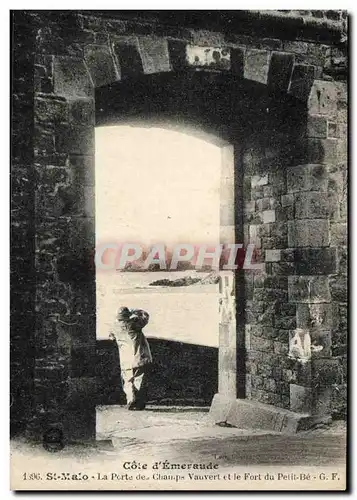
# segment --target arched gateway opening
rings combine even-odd
[[[63,223],[63,237],[58,239],[63,251],[57,263],[58,285],[68,295],[68,308],[58,313],[57,288],[53,290],[53,302],[46,302],[46,314],[52,324],[60,313],[60,320],[65,312],[65,322],[52,327],[59,329],[61,360],[58,397],[47,413],[38,413],[33,422],[34,432],[40,433],[48,421],[61,422],[68,439],[93,439],[95,435],[96,405],[119,402],[121,395],[112,388],[120,386],[120,378],[109,383],[103,378],[104,366],[118,366],[118,360],[113,360],[101,347],[103,341],[98,340],[96,269],[92,262],[96,244],[96,209],[93,195],[96,191],[95,130],[121,126],[156,128],[188,134],[219,149],[221,158],[219,189],[219,244],[252,244],[266,248],[286,248],[289,211],[271,208],[286,190],[286,166],[303,160],[304,148],[297,147],[306,127],[306,108],[298,99],[258,82],[250,81],[222,71],[192,70],[140,75],[97,88],[84,99],[77,81],[61,90],[65,95],[75,88],[80,97],[70,100],[77,126],[70,135],[67,129],[58,138],[69,141],[71,163],[75,166],[75,192],[53,208],[71,216],[70,223]],[[276,298],[286,299],[286,278],[274,278],[275,263],[267,265],[267,286],[276,281],[277,293],[263,290],[253,271],[220,269],[218,361],[204,355],[208,371],[218,373],[218,396],[230,402],[240,398],[256,399],[266,397],[250,384],[251,376],[247,368],[261,359],[265,348],[264,339],[250,347],[246,337],[246,325],[255,325],[255,318],[265,322],[275,314]],[[284,399],[277,388],[277,394],[269,392],[272,404],[289,407],[291,401]],[[62,74],[65,61],[56,60],[56,71]],[[253,280],[258,293],[260,305],[253,301]],[[281,363],[281,353],[271,353],[274,362]],[[40,235],[48,242],[46,227]],[[256,305],[265,306],[263,311],[253,310]],[[211,387],[208,399],[207,404],[216,389]],[[38,308],[45,307],[38,296]],[[50,392],[54,389],[48,384],[44,390]],[[158,398],[164,398],[168,386]],[[48,327],[40,322],[37,329]]]
[[[229,119],[233,94],[227,93],[223,110],[224,80],[219,74],[186,74],[183,80],[165,75],[155,75],[137,83],[135,93],[128,82],[97,90],[96,101],[95,163],[96,171],[96,246],[107,243],[139,243],[146,254],[150,245],[160,243],[165,245],[167,270],[159,272],[138,272],[138,262],[130,263],[131,272],[118,270],[118,257],[112,273],[96,267],[97,344],[100,358],[103,392],[102,404],[125,404],[125,398],[121,386],[117,347],[108,340],[108,330],[112,325],[118,306],[126,305],[145,309],[150,313],[151,321],[144,331],[148,338],[154,360],[148,391],[148,404],[210,407],[214,396],[218,391],[237,397],[237,373],[234,271],[224,271],[225,277],[219,288],[218,280],[223,271],[219,261],[207,257],[198,270],[197,253],[211,252],[220,245],[234,245],[237,233],[243,245],[242,218],[242,183],[234,172],[235,157],[238,165],[241,159],[239,134],[233,145]],[[195,254],[190,262],[180,261],[176,270],[172,271],[172,255],[178,245],[193,245]],[[166,279],[174,283],[189,278],[202,281],[191,286],[156,287],[151,284]],[[102,412],[98,415],[97,430],[101,431]],[[107,251],[102,260],[113,258],[113,252]],[[244,363],[240,375],[244,392]],[[239,303],[241,317],[243,317],[243,302]]]
[[[233,179],[232,155],[228,156],[229,145],[192,135],[192,130],[155,127],[145,126],[105,126],[96,128],[96,240],[97,340],[102,356],[111,359],[100,371],[107,400],[103,396],[103,403],[123,403],[116,344],[107,340],[118,307],[141,308],[149,312],[150,321],[145,330],[155,360],[149,382],[149,402],[209,406],[218,388],[219,304],[220,227],[229,210],[233,211],[234,185],[226,179]]]
[[[110,205],[109,194],[100,196],[98,189],[100,182],[106,183],[109,179],[103,167],[106,157],[112,155],[112,167],[115,171],[115,156],[132,160],[139,153],[133,149],[145,149],[145,133],[147,138],[155,131],[162,131],[162,139],[146,153],[146,158],[130,165],[130,182],[138,182],[137,196],[129,196],[131,201],[127,220],[123,214],[117,214],[124,234],[135,223],[130,213],[139,212],[133,207],[140,204],[140,191],[154,186],[159,192],[163,185],[156,164],[153,176],[148,175],[148,169],[144,174],[140,162],[148,163],[148,156],[166,151],[166,163],[175,162],[175,147],[169,147],[168,137],[187,138],[182,147],[189,156],[192,145],[197,144],[201,155],[205,147],[220,158],[209,183],[205,177],[205,166],[194,160],[189,168],[175,164],[171,173],[186,194],[185,210],[189,205],[187,195],[188,183],[184,184],[183,178],[199,176],[200,195],[206,204],[205,212],[215,216],[217,222],[213,240],[223,245],[256,243],[252,235],[244,232],[244,204],[250,203],[250,189],[244,185],[244,163],[253,151],[263,171],[270,158],[264,157],[266,148],[278,159],[273,168],[279,169],[279,155],[286,155],[290,147],[290,140],[300,133],[300,127],[284,118],[298,112],[296,100],[283,94],[276,95],[265,85],[250,81],[241,80],[223,73],[207,71],[193,71],[178,74],[166,73],[142,76],[133,82],[129,80],[98,88],[96,94],[96,239],[105,225],[101,220],[100,198]],[[197,364],[192,356],[182,366],[176,365],[177,354],[182,360],[183,344],[177,346],[175,352],[166,351],[166,358],[161,372],[156,374],[151,391],[154,401],[172,400],[197,401],[209,406],[215,392],[230,398],[246,397],[246,364],[245,327],[247,277],[253,280],[255,272],[225,270],[220,266],[220,286],[210,296],[211,312],[216,318],[209,323],[215,338],[210,347],[219,347],[219,355],[206,352],[201,355],[202,372],[195,370]],[[114,293],[115,284],[109,285],[111,298],[101,291],[104,275],[97,272],[97,339],[101,338],[102,366],[119,366],[115,354],[109,354],[109,342],[104,340],[106,330],[114,313],[117,300],[127,299],[138,308],[144,297],[143,293],[124,297]],[[179,384],[172,390],[173,381],[183,367],[189,379],[204,376],[203,388],[185,392]],[[188,336],[198,344],[204,343],[207,316],[203,304],[199,311],[191,311],[191,320],[202,315],[200,327],[193,333],[193,324]],[[120,375],[107,370],[108,383],[102,386],[111,387],[106,403],[123,402],[123,395],[113,390],[114,385],[120,386]],[[166,336],[178,342],[180,333],[173,339],[164,323],[174,314],[167,307],[162,324],[153,324],[152,336]],[[136,146],[130,149],[128,137],[121,143],[119,134],[116,141],[108,139],[110,130],[113,138],[118,130],[132,130],[136,137]],[[176,333],[185,329],[183,314],[179,313],[175,321]],[[175,199],[174,182],[165,193],[171,201]],[[142,237],[138,228],[131,235],[137,243]],[[167,221],[154,224],[156,232],[160,226],[167,232]],[[204,220],[197,234],[208,229],[208,221]],[[209,200],[209,191],[216,187],[216,199]],[[170,164],[160,170],[169,176]],[[108,153],[111,147],[113,143],[116,153]],[[186,223],[186,233],[194,233]],[[150,224],[146,223],[144,232],[150,230]],[[109,187],[114,190],[115,181]],[[156,304],[153,310],[162,308]],[[113,236],[106,234],[104,240]],[[194,147],[190,155],[194,158]],[[103,211],[104,217],[109,208]]]

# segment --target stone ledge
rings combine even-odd
[[[234,399],[220,394],[216,394],[213,399],[209,414],[211,419],[217,424],[224,423],[242,429],[258,429],[283,433],[288,434],[295,433],[301,430],[305,430],[311,426],[311,416],[306,413],[298,413],[246,399]]]

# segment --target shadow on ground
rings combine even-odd
[[[185,461],[200,461],[214,460],[222,465],[329,465],[345,464],[346,448],[345,426],[343,422],[336,422],[330,427],[291,435],[262,431],[245,430],[214,425],[210,418],[207,408],[164,408],[150,407],[145,412],[129,412],[124,407],[112,406],[102,406],[97,409],[97,439],[111,439],[114,447],[113,453],[121,453],[125,450],[138,456],[147,454],[150,449],[152,454],[167,459]]]

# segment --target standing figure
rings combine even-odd
[[[108,337],[116,341],[118,346],[119,352],[123,388],[127,399],[127,408],[130,410],[144,410],[146,403],[146,393],[147,377],[152,361],[152,357],[148,342],[142,330],[147,324],[149,320],[149,313],[140,309],[130,309],[126,307],[121,307],[118,311],[116,320],[114,326]]]

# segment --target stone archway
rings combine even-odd
[[[95,401],[91,395],[95,380],[93,361],[95,353],[95,272],[91,265],[94,247],[94,126],[105,100],[108,107],[102,119],[110,120],[124,111],[125,118],[156,114],[189,120],[232,143],[234,172],[227,175],[229,191],[234,184],[235,194],[249,190],[254,200],[235,197],[234,212],[226,206],[221,210],[229,240],[257,243],[265,238],[279,240],[279,248],[264,247],[264,251],[270,250],[267,262],[272,270],[268,275],[268,282],[276,281],[276,293],[270,285],[258,286],[260,302],[281,301],[288,306],[295,303],[292,288],[293,279],[287,277],[289,267],[279,260],[286,249],[299,246],[298,239],[305,230],[294,218],[277,220],[283,213],[260,200],[283,198],[289,208],[289,193],[283,187],[287,177],[272,169],[271,161],[281,159],[276,152],[288,137],[289,146],[284,153],[289,167],[301,165],[304,179],[317,177],[308,164],[324,162],[334,147],[330,139],[318,143],[323,124],[315,116],[317,103],[310,105],[308,136],[303,138],[306,127],[306,105],[314,80],[313,66],[299,64],[293,65],[290,55],[275,52],[270,59],[265,51],[251,49],[244,59],[241,49],[217,49],[220,55],[212,59],[199,59],[203,49],[143,36],[134,39],[119,37],[112,48],[102,45],[86,47],[84,59],[73,56],[51,56],[50,65],[45,56],[38,56],[38,65],[53,72],[54,95],[37,94],[35,101],[35,166],[38,173],[36,191],[36,247],[38,279],[36,293],[36,333],[40,346],[36,352],[34,428],[41,430],[50,424],[62,426],[69,439],[92,439],[95,435]],[[256,334],[247,340],[246,302],[255,281],[238,274],[223,281],[226,289],[221,291],[228,302],[235,288],[237,319],[233,313],[222,322],[220,350],[220,392],[232,400],[246,393],[246,346],[255,341]],[[310,391],[311,377],[300,379],[293,389],[300,394],[306,409],[306,394]],[[182,90],[186,109],[169,102],[161,109],[163,96],[177,97]],[[331,91],[329,84],[314,83],[320,100]],[[125,84],[135,106],[130,109],[121,95]],[[264,339],[257,352],[273,346],[271,339]],[[275,397],[265,403],[283,404],[277,392],[269,391]],[[266,135],[263,150],[254,129]],[[285,227],[274,226],[274,237],[267,234],[278,221]],[[271,146],[265,141],[275,134],[275,144]],[[50,374],[56,372],[56,384],[50,383]],[[237,358],[244,370],[237,374]],[[149,87],[153,90],[149,99],[144,100]],[[305,191],[305,184],[291,189]],[[269,315],[264,311],[254,311],[259,316]],[[196,106],[196,99],[202,99],[202,107]],[[324,247],[325,242],[322,234],[319,246]],[[255,142],[249,143],[249,135],[255,136]],[[252,118],[242,122],[242,116]],[[45,171],[41,165],[51,165]],[[288,113],[291,121],[285,122]]]

